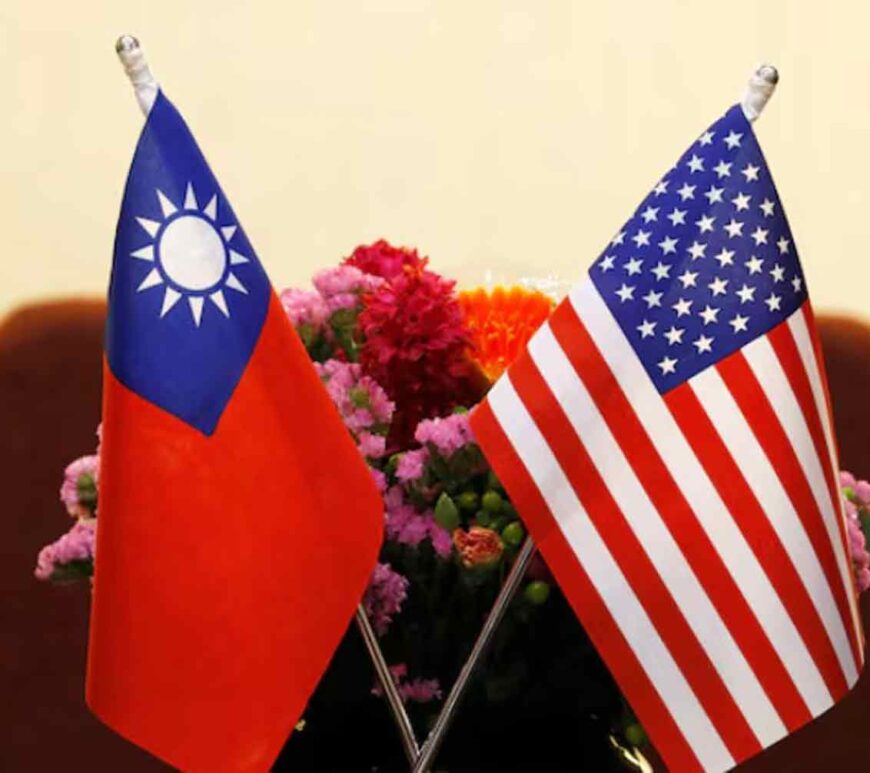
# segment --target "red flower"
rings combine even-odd
[[[397,414],[392,425],[390,440],[402,447],[409,443],[416,425],[423,419],[445,414],[458,405],[471,406],[483,396],[487,381],[469,356],[470,341],[454,291],[454,283],[425,268],[426,260],[419,260],[413,251],[413,260],[403,265],[401,271],[365,297],[365,306],[358,320],[364,342],[360,350],[360,362],[365,372],[381,385],[396,404]],[[387,246],[377,248],[382,252],[402,252]]]
[[[503,543],[498,533],[491,529],[478,526],[473,526],[466,532],[459,528],[453,530],[453,541],[462,561],[463,565],[467,568],[490,566],[501,558],[503,551]]]
[[[406,267],[414,269],[421,268],[425,265],[426,259],[419,256],[417,250],[404,247],[394,247],[385,240],[381,239],[371,245],[359,245],[350,256],[344,260],[345,264],[353,266],[366,273],[381,277],[389,280],[403,273]]]

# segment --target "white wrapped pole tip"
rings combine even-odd
[[[135,94],[144,115],[148,115],[156,99],[159,87],[149,67],[138,39],[131,35],[123,35],[116,40],[115,50],[133,86]]]
[[[761,64],[753,74],[750,79],[741,101],[743,111],[749,121],[755,121],[759,116],[775,90],[779,77],[777,69],[773,65]]]

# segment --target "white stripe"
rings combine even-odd
[[[844,631],[831,589],[815,552],[797,513],[780,480],[718,371],[714,368],[708,368],[692,378],[689,383],[715,426],[721,438],[760,504],[789,556],[821,619],[841,665],[850,657]]]
[[[817,414],[821,421],[825,437],[830,461],[839,493],[839,459],[824,388],[821,377],[820,364],[817,360],[804,313],[793,313],[788,320],[788,326],[793,337],[812,391]],[[839,516],[843,525],[844,534],[846,531],[846,514],[842,499],[838,496]],[[857,611],[857,600],[853,589],[849,594],[853,607],[853,618]],[[856,624],[859,639],[863,642],[863,629],[859,616]],[[859,648],[860,663],[864,662],[863,646]]]
[[[833,703],[824,681],[793,622],[743,535],[650,379],[625,336],[590,281],[574,289],[569,297],[572,304],[634,409],[637,416],[724,562],[811,712],[816,716]]]
[[[621,571],[586,513],[540,432],[506,374],[488,394],[489,405],[508,439],[517,451],[582,567],[598,591],[610,614],[649,677],[674,720],[706,770],[725,770],[734,765],[734,761],[700,703],[683,676]]]
[[[840,516],[839,507],[835,513],[827,484],[827,479],[799,404],[780,362],[768,338],[761,336],[742,349],[751,369],[768,399],[790,444],[794,450],[820,513],[837,563],[843,590],[847,598],[852,619],[853,630],[843,630],[845,650],[845,662],[837,646],[837,652],[849,685],[856,681],[858,673],[849,645],[854,630],[860,623],[852,592],[851,562],[846,555],[842,537],[837,521]]]
[[[786,734],[786,729],[730,632],[720,617],[632,468],[590,395],[556,340],[548,324],[544,324],[529,344],[528,351],[564,411],[608,489],[659,575],[758,739],[766,747]]]

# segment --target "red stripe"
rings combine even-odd
[[[564,306],[555,312],[550,322],[553,333],[595,402],[633,470],[680,549],[786,726],[793,729],[809,720],[810,713],[782,662],[718,552],[671,474],[588,332],[572,307]]]
[[[846,683],[834,649],[800,576],[767,516],[691,387],[683,385],[668,393],[665,400],[673,416],[757,559],[795,626],[831,694],[840,696],[846,689]]]
[[[567,417],[531,358],[525,353],[511,366],[510,377],[599,534],[712,722],[732,756],[739,760],[758,752],[762,747],[666,585],[599,473],[581,440],[572,428]]]
[[[632,649],[613,619],[595,586],[591,581],[561,531],[538,488],[525,466],[501,428],[487,401],[483,401],[472,411],[471,422],[475,435],[489,462],[506,488],[563,592],[583,625],[586,632],[617,681],[669,769],[692,773],[703,770],[700,763]]]
[[[743,354],[738,351],[722,360],[715,366],[735,400],[788,495],[808,536],[825,575],[847,634],[853,630],[846,590],[840,578],[836,558],[820,512],[794,450],[767,396],[751,370]],[[853,636],[847,635],[856,667],[859,661],[858,649]]]
[[[829,450],[820,416],[816,405],[808,375],[805,369],[795,340],[787,324],[782,324],[773,329],[768,337],[798,402],[814,444],[815,451],[824,474],[842,547],[843,553],[849,561],[850,592],[854,600],[858,594],[854,573],[851,569],[850,553],[841,506],[841,493],[835,479],[837,471],[833,469]],[[849,629],[850,638],[855,637],[859,653],[861,648],[860,633],[853,624]]]

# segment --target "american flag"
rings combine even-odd
[[[701,135],[655,187],[589,270],[589,278],[572,290],[471,417],[480,443],[518,508],[563,590],[671,770],[727,770],[825,711],[855,683],[863,662],[863,642],[836,478],[837,461],[823,365],[803,275],[787,220],[755,135],[740,106],[735,106]]]

